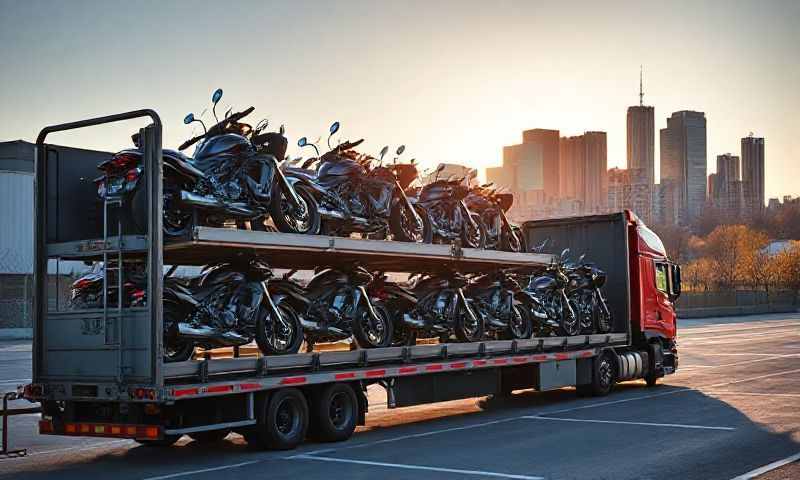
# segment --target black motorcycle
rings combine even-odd
[[[103,308],[104,297],[102,292],[105,287],[108,306],[116,307],[121,297],[123,307],[128,308],[139,307],[145,305],[145,287],[144,268],[141,264],[134,265],[126,264],[124,268],[125,278],[121,295],[119,293],[119,288],[116,279],[116,270],[112,270],[111,279],[106,283],[102,262],[95,262],[87,273],[78,278],[72,283],[69,307],[73,309]]]
[[[612,320],[611,313],[601,290],[606,280],[606,273],[594,264],[584,261],[586,255],[581,255],[576,265],[571,266],[571,270],[568,275],[570,279],[570,290],[568,295],[577,307],[577,312],[580,318],[581,334],[606,333],[612,329]]]
[[[303,340],[302,326],[298,315],[284,298],[271,291],[272,271],[257,259],[242,262],[217,264],[206,268],[200,277],[187,284],[168,275],[164,282],[163,305],[165,361],[182,361],[190,359],[196,345],[208,348],[245,345],[255,340],[263,355],[275,355],[297,353]]]
[[[299,315],[305,333],[309,351],[313,350],[313,346],[317,343],[346,340],[353,337],[360,348],[373,348],[390,346],[392,339],[392,320],[386,308],[382,302],[372,300],[365,287],[372,281],[372,275],[360,266],[345,271],[328,269],[319,272],[305,287],[287,278],[275,283],[276,294],[290,303]]]
[[[193,159],[176,150],[163,149],[163,225],[166,236],[183,236],[195,225],[220,226],[230,220],[234,221],[240,226],[249,220],[252,230],[266,230],[265,221],[272,211],[287,203],[291,208],[281,210],[281,217],[272,219],[276,224],[296,233],[318,233],[319,219],[314,199],[309,192],[293,188],[280,171],[278,161],[284,158],[288,142],[281,131],[263,133],[269,122],[261,121],[255,128],[239,121],[255,110],[251,107],[242,112],[226,115],[224,119],[206,130],[204,123],[190,113],[183,119],[186,124],[197,122],[203,125],[204,133],[186,141],[178,149],[183,150],[198,142]],[[118,199],[123,206],[122,211],[138,229],[143,230],[147,219],[147,198],[140,184],[144,166],[137,133],[132,137],[137,148],[120,151],[109,160],[97,166],[106,174],[95,180],[100,198]],[[212,98],[214,109],[222,96],[222,89],[217,89]]]
[[[486,243],[485,248],[489,249],[516,252],[526,252],[525,240],[519,227],[511,223],[505,215],[513,203],[513,193],[501,193],[492,188],[492,184],[484,184],[470,188],[464,201],[470,211],[479,215],[486,229]]]
[[[463,247],[476,248],[485,248],[487,235],[484,223],[480,216],[469,209],[465,201],[470,189],[464,182],[464,179],[454,180],[445,179],[439,180],[438,176],[434,181],[423,186],[419,192],[417,204],[427,211],[432,228],[434,241],[450,243],[460,238]],[[437,175],[445,167],[441,166],[437,171]]]
[[[534,329],[534,323],[530,311],[529,301],[526,295],[521,294],[522,288],[512,274],[507,271],[499,271],[492,273],[479,275],[471,281],[467,289],[467,296],[473,301],[476,312],[483,317],[486,326],[486,330],[499,339],[524,339],[532,336]]]
[[[532,306],[535,317],[542,319],[541,328],[536,336],[548,336],[554,333],[560,336],[574,336],[580,333],[581,328],[579,315],[576,311],[575,301],[568,296],[568,291],[576,286],[568,275],[568,271],[565,266],[569,249],[564,249],[561,254],[559,260],[549,265],[543,273],[537,276],[531,276],[529,284],[525,289],[529,296],[538,300]]]
[[[477,312],[472,300],[466,297],[465,290],[468,281],[463,275],[452,272],[422,276],[410,287],[388,281],[381,275],[378,281],[369,286],[372,297],[385,301],[395,325],[394,344],[398,346],[403,345],[415,345],[417,337],[430,338],[438,338],[443,342],[448,342],[453,334],[458,341],[465,342],[479,341],[484,337],[485,325],[483,317]]]
[[[318,204],[324,234],[346,236],[356,233],[375,238],[386,238],[390,233],[396,241],[430,243],[432,236],[427,213],[405,194],[406,185],[402,184],[394,168],[383,165],[383,157],[389,148],[384,148],[379,159],[358,153],[355,149],[363,140],[341,143],[320,157],[318,147],[303,137],[298,142],[299,147],[312,146],[318,155],[309,159],[300,168],[288,167],[284,169],[290,183],[303,186],[312,192]],[[332,136],[340,127],[336,121],[329,130],[328,145]],[[409,173],[410,169],[404,169],[404,176]],[[398,154],[402,153],[402,149],[398,149]]]

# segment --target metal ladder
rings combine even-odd
[[[109,198],[104,198],[103,224],[103,330],[105,334],[105,345],[117,347],[117,380],[120,384],[124,379],[123,352],[122,338],[124,273],[123,266],[123,237],[121,208],[117,210],[116,235],[116,248],[112,250],[109,238],[109,209],[113,206],[123,207],[122,197]],[[111,272],[116,272],[117,294],[116,313],[109,315],[108,295],[109,281]],[[109,334],[109,318],[116,318],[113,338]],[[113,254],[117,254],[112,267],[110,261]]]

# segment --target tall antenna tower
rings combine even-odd
[[[643,89],[643,80],[642,67],[640,64],[640,89],[639,93],[640,101],[640,106],[643,106],[643,94],[644,96]]]

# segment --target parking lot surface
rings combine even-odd
[[[13,417],[10,435],[14,447],[29,448],[28,457],[0,460],[0,477],[24,474],[25,478],[208,479],[224,477],[281,479],[482,479],[677,479],[789,478],[799,470],[793,460],[800,451],[800,314],[779,315],[695,320],[682,324],[679,335],[680,370],[650,389],[640,381],[619,384],[611,395],[601,398],[578,398],[572,388],[543,393],[520,391],[504,401],[481,398],[399,409],[387,409],[381,389],[370,389],[370,410],[366,424],[347,442],[332,444],[308,444],[290,452],[260,452],[249,450],[241,437],[233,434],[220,444],[202,446],[185,437],[175,447],[163,449],[143,447],[129,440],[88,439],[41,436],[35,433],[37,416]],[[30,378],[30,344],[25,342],[0,343],[0,389],[8,390]],[[761,467],[788,464],[767,474]]]

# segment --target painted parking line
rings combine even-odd
[[[800,369],[794,369],[792,370],[784,371],[752,377],[747,378],[738,380],[734,380],[705,386],[698,388],[703,388],[710,389],[752,381],[768,378],[796,373],[800,372]]]
[[[749,480],[793,462],[800,460],[800,453],[796,454],[774,462],[733,478],[732,480]]]
[[[800,354],[775,354],[777,355],[765,356],[755,359],[731,363],[715,365],[681,365],[681,370],[701,368],[699,369],[730,367],[762,362],[769,361],[779,360],[788,358],[792,358],[800,356]]]
[[[463,475],[524,480],[544,480],[545,477],[502,473],[477,470],[458,469],[408,464],[402,464],[370,461],[317,456],[305,454],[288,457],[292,459],[351,464],[410,470],[438,472],[443,473],[451,473]],[[168,477],[158,477],[158,480],[162,478],[170,478]]]
[[[703,393],[711,395],[748,396],[780,397],[795,398],[800,398],[800,394],[796,393],[770,393],[748,392],[722,391],[707,391]]]
[[[181,472],[170,474],[145,478],[144,480],[163,480],[198,474],[238,468],[249,465],[260,463],[261,459],[239,463],[207,468]]]
[[[679,336],[709,333],[717,333],[729,331],[737,332],[742,331],[771,329],[795,326],[800,325],[800,320],[791,320],[789,321],[780,321],[758,322],[758,324],[750,323],[737,323],[721,324],[714,326],[706,326],[700,327],[684,326],[678,325],[680,331]]]
[[[684,424],[662,423],[638,422],[589,419],[582,419],[555,417],[535,416],[524,416],[520,418],[535,420],[540,420],[557,421],[583,423],[617,424],[624,425],[673,428],[711,430],[734,431],[734,427],[709,426]]]
[[[679,341],[680,345],[700,343],[703,343],[707,340],[728,339],[740,341],[742,336],[744,340],[755,338],[763,341],[763,337],[769,338],[773,337],[778,338],[782,338],[786,336],[795,336],[799,334],[798,328],[787,329],[787,330],[752,333],[751,332],[741,333],[735,333],[718,335],[704,336],[694,336],[687,338],[679,337]]]

